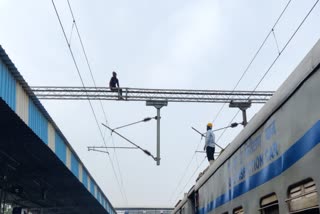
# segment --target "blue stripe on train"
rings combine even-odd
[[[198,210],[199,214],[205,214],[245,193],[265,183],[279,175],[290,167],[320,143],[320,120],[314,126],[307,131],[303,137],[302,137],[277,159],[273,162],[258,172],[237,185],[231,190],[230,190],[209,203],[204,207]]]

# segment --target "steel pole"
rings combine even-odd
[[[160,108],[157,108],[157,165],[160,165],[160,118],[161,120],[160,113]]]
[[[246,109],[241,109],[243,118],[243,126],[245,127],[247,124],[247,118],[246,113]]]

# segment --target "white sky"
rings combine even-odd
[[[91,65],[98,86],[107,86],[113,70],[117,71],[121,86],[126,87],[151,88],[218,89],[232,89],[255,52],[287,3],[286,0],[239,1],[205,0],[164,0],[160,1],[134,0],[74,1],[70,0]],[[161,110],[161,165],[157,166],[151,158],[138,151],[117,151],[121,175],[113,151],[109,152],[116,169],[117,176],[122,182],[127,201],[122,197],[109,159],[105,154],[86,151],[88,146],[98,146],[103,144],[87,101],[42,101],[44,105],[106,195],[114,206],[173,206],[194,183],[197,175],[208,165],[206,160],[199,166],[205,155],[197,153],[179,186],[177,186],[200,141],[199,136],[189,128],[193,126],[205,131],[205,124],[212,121],[222,104],[184,104],[171,103]],[[30,1],[0,0],[0,43],[30,86],[80,86],[81,84],[69,53],[51,1],[36,0]],[[320,37],[320,8],[317,6],[291,43],[257,90],[276,90],[293,70]],[[104,106],[110,125],[114,127],[156,115],[156,110],[151,107],[146,107],[144,102],[117,102],[103,101]],[[283,17],[274,30],[281,49],[316,0],[293,0]],[[237,89],[251,91],[276,56],[277,50],[272,36]],[[121,130],[126,137],[155,154],[156,142],[156,123],[153,121]],[[87,87],[93,85],[78,40],[74,31],[71,44]],[[66,0],[55,0],[68,36],[70,35],[72,21]],[[215,123],[215,128],[225,127],[237,111],[235,109],[225,108]],[[242,128],[238,127],[227,131],[218,143],[225,147]],[[105,121],[98,102],[93,102],[100,122]],[[119,137],[114,136],[114,143],[119,146],[130,146]],[[261,106],[255,105],[248,112],[249,120]],[[109,132],[106,132],[107,145],[112,146],[112,139]],[[241,114],[236,121],[241,122]],[[203,140],[198,149],[203,148]]]

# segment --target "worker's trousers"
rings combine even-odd
[[[206,147],[206,152],[209,163],[211,160],[214,160],[214,157],[215,147],[206,146],[208,147]]]

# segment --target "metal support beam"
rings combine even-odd
[[[88,151],[92,151],[104,153],[110,154],[109,153],[106,149],[139,149],[136,147],[114,147],[98,146],[88,146],[87,149],[88,147]],[[106,150],[101,150],[101,149],[105,149]]]
[[[242,122],[243,126],[245,126],[247,125],[247,120],[246,109],[241,109],[243,118],[243,124]]]
[[[107,149],[139,149],[136,147],[113,147],[99,146],[88,146],[87,149],[88,147],[88,151],[96,149],[106,148]]]
[[[147,102],[146,100],[146,105],[149,106],[154,106],[157,110],[157,155],[156,157],[157,165],[160,165],[160,133],[160,121],[161,117],[160,114],[160,110],[163,106],[167,106],[168,104],[169,103],[165,100],[160,101],[148,100]]]
[[[101,100],[134,101],[148,101],[152,100],[157,101],[165,100],[168,102],[185,102],[208,103],[230,103],[231,101],[244,102],[250,101],[252,103],[258,103],[262,104],[268,101],[274,92],[272,91],[244,91],[222,90],[197,90],[175,89],[153,89],[131,88],[122,88],[123,99],[119,99],[118,93],[113,91],[106,87],[73,87],[39,86],[37,87],[31,87],[33,93],[40,99],[74,100]]]
[[[242,112],[243,120],[242,125],[245,127],[247,124],[247,119],[246,110],[251,107],[251,103],[250,101],[244,102],[239,102],[231,101],[229,105],[230,108],[239,108]]]

